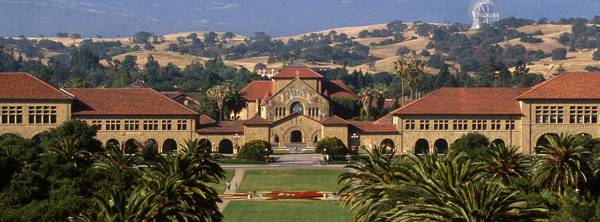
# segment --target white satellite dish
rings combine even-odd
[[[475,0],[471,3],[470,10],[470,15],[473,21],[471,29],[479,29],[482,25],[491,24],[498,21],[500,17],[499,10],[494,0]]]

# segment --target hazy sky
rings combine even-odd
[[[248,35],[258,31],[264,31],[273,36],[277,36],[321,30],[327,28],[385,23],[398,19],[406,21],[449,22],[458,22],[469,23],[468,10],[471,0],[0,0],[0,35],[8,36],[44,34],[53,35],[57,32],[77,32],[87,36],[101,35],[105,36],[128,35],[142,30],[161,34],[179,31],[230,31]],[[600,14],[600,0],[497,0],[503,17],[513,16],[531,18],[547,17],[553,19],[564,17],[590,17]]]

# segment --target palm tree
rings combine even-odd
[[[225,82],[225,83],[218,85],[215,86],[207,90],[207,96],[212,99],[216,103],[219,110],[219,121],[224,120],[224,118],[225,106],[227,97],[232,90],[232,84],[229,82]]]
[[[537,147],[539,154],[536,158],[534,170],[534,179],[543,187],[557,192],[563,194],[566,188],[570,188],[579,189],[581,184],[586,182],[590,179],[591,173],[591,169],[586,159],[590,153],[582,145],[576,135],[570,134],[561,134],[560,135],[550,134],[544,135],[549,144]]]
[[[370,112],[372,103],[374,99],[374,95],[375,91],[373,88],[369,87],[364,87],[359,93],[359,97],[361,97],[361,102],[366,115],[367,120],[370,119]]]
[[[413,97],[416,91],[418,91],[418,85],[420,76],[424,73],[424,69],[425,63],[421,60],[416,59],[411,61],[408,65],[408,84],[410,89],[411,89],[410,97],[411,99],[415,98]]]
[[[400,96],[402,101],[401,102],[401,106],[404,106],[404,92],[405,88],[404,85],[405,81],[408,77],[408,72],[406,72],[406,68],[407,64],[405,60],[403,59],[398,59],[398,60],[394,62],[394,70],[397,75],[399,75],[401,84],[401,94]]]
[[[234,120],[238,118],[238,113],[244,109],[246,107],[247,103],[246,98],[245,100],[244,95],[241,91],[237,90],[231,90],[227,96],[226,101],[226,105],[227,109],[233,112],[234,116]]]
[[[510,185],[514,178],[519,178],[526,177],[529,173],[531,163],[530,159],[519,151],[518,147],[512,146],[499,145],[497,146],[492,146],[488,149],[486,149],[486,154],[483,158],[483,164],[485,170],[491,178],[499,179],[506,185]]]
[[[49,149],[47,153],[50,154],[54,154],[59,156],[72,163],[76,167],[82,161],[89,160],[92,155],[91,153],[82,149],[79,145],[81,144],[79,139],[74,136],[61,136],[56,139],[57,144]]]
[[[142,164],[143,160],[138,153],[129,154],[125,154],[119,147],[115,146],[108,146],[106,152],[101,152],[97,154],[94,164],[95,167],[106,170],[112,172],[123,172],[127,171],[131,169],[137,169],[140,164]]]

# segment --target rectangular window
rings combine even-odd
[[[448,120],[434,120],[433,127],[434,130],[448,130]]]
[[[144,120],[143,123],[143,130],[150,131],[154,131],[158,130],[158,126],[159,126],[158,120]]]
[[[139,130],[139,121],[137,120],[125,120],[124,123],[124,130],[127,131],[135,131]]]
[[[564,115],[564,107],[562,106],[536,106],[535,109],[535,114],[536,118],[535,119],[536,123],[548,124],[551,123],[563,123],[564,121],[563,117]]]
[[[318,116],[319,114],[319,108],[317,107],[309,107],[309,108],[308,112],[309,116]]]
[[[111,131],[119,131],[121,128],[121,121],[117,120],[107,120],[106,123],[106,130]]]
[[[187,130],[187,121],[185,120],[177,120],[177,130]]]
[[[0,123],[3,124],[19,124],[23,123],[23,110],[22,106],[2,106],[0,111],[1,119]]]
[[[276,107],[275,110],[276,113],[274,114],[277,116],[284,116],[286,113],[286,109],[283,107]]]
[[[572,123],[598,123],[598,107],[596,106],[570,106],[569,115],[569,122]]]
[[[429,125],[430,121],[428,120],[421,120],[420,123],[420,130],[429,130]]]
[[[96,127],[97,130],[102,130],[102,121],[100,120],[92,120],[91,122],[91,126],[94,127]]]
[[[472,127],[473,130],[487,130],[487,120],[473,120]]]
[[[468,130],[468,120],[453,120],[453,130]]]
[[[405,120],[405,129],[408,130],[415,130],[415,120]]]
[[[53,124],[57,122],[57,111],[56,106],[29,106],[29,114],[28,118],[30,124]]]
[[[501,121],[499,120],[491,120],[491,130],[501,130]]]
[[[506,130],[515,130],[515,120],[506,120],[505,123],[506,124],[505,127]]]
[[[162,130],[171,130],[172,128],[172,121],[170,120],[162,120],[161,122]]]

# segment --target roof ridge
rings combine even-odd
[[[449,87],[442,87],[438,89],[433,91],[430,93],[418,99],[414,100],[411,102],[389,113],[393,115],[394,115],[398,112],[403,111],[401,110],[408,108],[406,107],[412,106],[412,105],[417,103],[428,97],[429,97],[434,94],[437,93],[443,89],[447,88]]]
[[[564,73],[560,75],[555,76],[547,80],[532,87],[528,90],[523,93],[515,98],[515,99],[519,100],[522,97],[528,94],[529,94],[535,90],[536,90],[541,87],[553,81],[566,74],[570,74],[570,72],[566,73]]]
[[[171,102],[175,103],[179,106],[190,111],[195,115],[199,115],[200,114],[190,108],[176,101],[161,93],[151,88],[139,88],[142,89],[147,89],[153,92],[154,93],[159,95],[167,99]]]
[[[15,74],[24,74],[34,79],[55,90],[60,93],[69,97],[72,99],[73,98],[72,94],[68,93],[70,94],[65,93],[60,89],[51,85],[27,72],[18,72]]]

